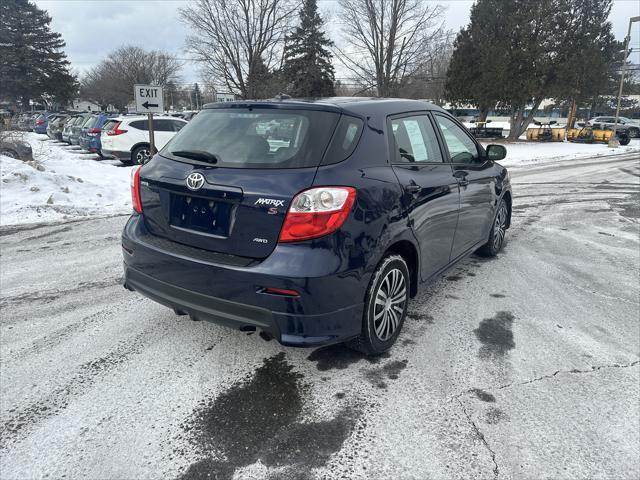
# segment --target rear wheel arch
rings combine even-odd
[[[132,153],[135,149],[142,146],[149,147],[151,147],[150,146],[149,142],[138,142],[130,148],[130,152]]]
[[[392,244],[385,252],[382,257],[383,259],[392,254],[400,255],[404,260],[409,270],[410,284],[410,288],[409,293],[411,298],[415,297],[418,291],[419,273],[419,262],[418,251],[414,244],[407,240],[401,240]]]

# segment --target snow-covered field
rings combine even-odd
[[[582,144],[567,142],[563,142],[543,143],[522,141],[514,143],[505,143],[501,142],[507,149],[507,156],[504,160],[498,162],[506,167],[516,167],[537,164],[547,164],[583,158],[589,158],[614,155],[624,153],[640,152],[640,140],[634,138],[629,145],[616,148],[610,148],[605,144]],[[486,145],[497,142],[487,142],[483,141],[482,144]]]
[[[33,133],[25,133],[23,139],[31,144],[35,162],[30,164],[0,155],[0,225],[56,221],[70,218],[125,213],[131,210],[130,191],[129,183],[131,167],[123,167],[119,162],[111,160],[100,161],[98,155],[83,153],[79,148],[52,141],[46,136]]]
[[[96,154],[83,153],[79,148],[52,141],[45,135],[25,133],[23,138],[32,145],[35,162],[30,164],[0,155],[0,225],[8,225],[57,221],[81,217],[110,215],[128,213],[131,209],[129,180],[131,167],[125,167],[117,160],[100,160]],[[515,167],[553,163],[584,158],[634,152],[640,152],[640,140],[633,140],[629,146],[612,149],[600,144],[546,143],[518,142],[505,144],[509,155],[501,163],[508,167]]]

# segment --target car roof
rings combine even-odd
[[[254,100],[212,103],[203,105],[203,109],[243,108],[265,106],[279,108],[311,109],[315,110],[332,111],[342,113],[350,113],[358,115],[390,115],[407,112],[431,110],[447,113],[444,109],[426,101],[418,100],[394,98],[364,97],[327,97],[329,98],[295,99],[282,99]]]
[[[126,122],[142,120],[146,120],[149,118],[145,115],[121,115],[114,117],[108,119],[113,120],[124,122],[125,120]],[[187,122],[180,118],[167,115],[158,115],[154,117],[154,120],[161,119],[176,120],[180,121]]]

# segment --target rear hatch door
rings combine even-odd
[[[141,195],[145,225],[151,234],[198,248],[245,257],[264,258],[274,250],[290,202],[297,193],[311,186],[339,117],[338,112],[315,109],[270,108],[264,105],[260,107],[213,108],[204,110],[185,126],[153,160],[142,168],[140,176]]]

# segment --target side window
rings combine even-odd
[[[464,130],[451,120],[441,115],[435,115],[436,120],[442,132],[446,145],[447,145],[452,163],[459,163],[468,164],[475,163],[479,160],[480,154],[475,143]]]
[[[174,127],[174,131],[177,132],[181,130],[186,124],[182,122],[176,121],[170,121],[172,122]]]
[[[154,119],[153,123],[155,131],[166,132],[174,132],[173,123],[172,121],[168,120],[161,119],[157,120]]]
[[[343,115],[340,120],[334,134],[330,145],[326,153],[322,165],[337,163],[346,159],[352,154],[356,147],[360,138],[363,128],[363,121],[359,118]]]
[[[148,130],[148,121],[144,120],[140,120],[136,121],[132,121],[129,125],[133,128],[146,131]]]
[[[436,135],[432,125],[429,119],[426,115],[417,115],[413,116],[391,119],[391,127],[393,134],[393,147],[394,153],[393,163],[434,162],[443,162]]]

